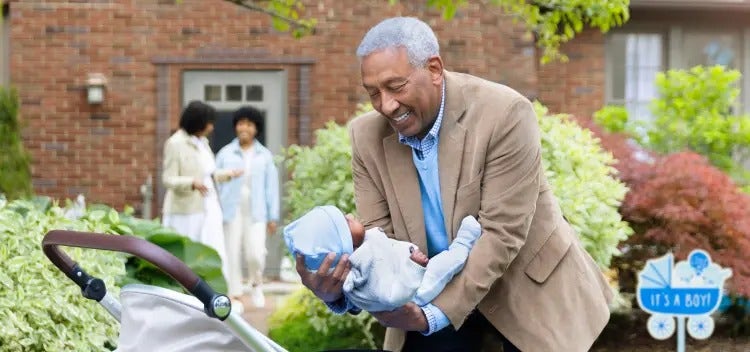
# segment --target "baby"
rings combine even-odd
[[[363,225],[350,215],[345,216],[339,209],[333,206],[321,206],[315,208],[284,228],[284,239],[291,253],[299,253],[303,255],[306,268],[311,271],[316,271],[328,253],[336,253],[333,268],[342,254],[350,254],[351,269],[343,285],[344,293],[348,300],[359,308],[370,312],[389,311],[396,309],[411,301],[421,306],[431,302],[463,267],[470,251],[481,232],[481,227],[474,217],[468,216],[463,220],[456,237],[447,250],[436,255],[430,259],[413,244],[388,238],[380,228],[373,228],[365,230]]]

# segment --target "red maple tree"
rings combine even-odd
[[[621,206],[621,213],[635,231],[623,246],[625,252],[619,263],[637,261],[653,257],[668,251],[674,252],[677,260],[683,260],[695,248],[705,249],[711,256],[713,261],[733,270],[733,276],[729,281],[730,292],[750,297],[750,262],[746,259],[750,250],[750,196],[741,192],[728,175],[711,165],[703,156],[690,152],[682,152],[656,159],[650,167],[645,168],[639,162],[638,173],[629,173],[625,182],[631,188]],[[619,168],[627,169],[633,160],[620,160]],[[630,269],[638,267],[631,262]]]

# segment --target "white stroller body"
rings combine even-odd
[[[236,352],[259,351],[285,351],[284,349],[249,325],[236,313],[232,312],[224,322],[208,317],[203,309],[203,305],[197,298],[159,287],[134,284],[123,287],[120,294],[120,301],[122,308],[117,352],[162,351],[166,352],[189,351],[219,351]]]

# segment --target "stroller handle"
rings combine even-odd
[[[82,288],[84,295],[88,298],[100,301],[106,293],[106,289],[102,280],[90,276],[58,246],[66,246],[114,251],[127,253],[143,259],[151,263],[170,276],[202,302],[207,315],[223,320],[229,316],[231,309],[231,303],[227,296],[218,294],[183,262],[169,252],[146,240],[137,237],[122,235],[109,235],[96,233],[61,230],[52,230],[45,235],[42,241],[43,251],[50,261],[67,276]]]

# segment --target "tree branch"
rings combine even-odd
[[[296,29],[301,29],[308,30],[312,31],[314,29],[312,25],[303,21],[297,20],[280,14],[276,12],[263,7],[251,2],[247,2],[244,0],[224,0],[237,5],[243,7],[250,10],[260,12],[268,15],[274,18],[285,22],[292,26]]]

